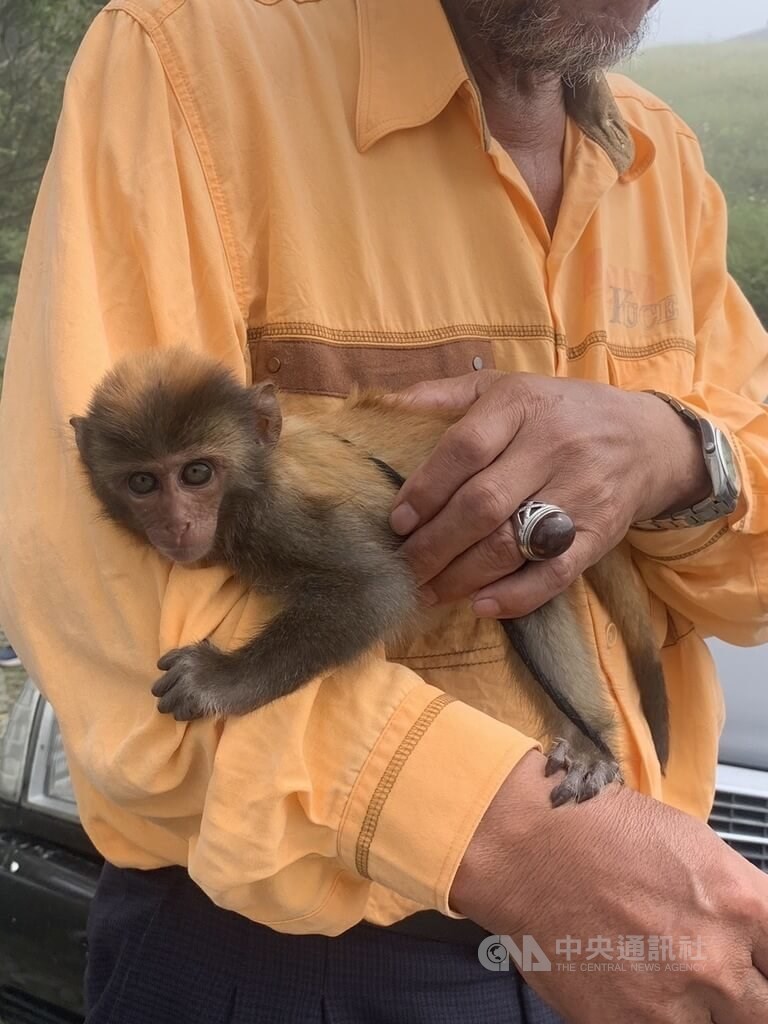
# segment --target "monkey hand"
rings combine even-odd
[[[177,721],[189,721],[203,717],[219,716],[228,713],[227,695],[238,681],[234,677],[238,672],[237,658],[221,651],[207,640],[198,643],[174,649],[159,658],[158,667],[165,672],[152,686],[152,693],[159,698],[158,709],[161,713],[172,714]]]

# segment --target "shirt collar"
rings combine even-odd
[[[359,20],[360,68],[356,124],[358,148],[364,152],[391,133],[429,123],[443,110],[461,87],[469,88],[476,98],[476,91],[439,0],[357,0]],[[566,103],[569,114],[589,138],[608,154],[622,180],[630,180],[638,176],[652,163],[655,151],[652,141],[640,128],[626,120],[620,112],[605,76],[600,75],[588,84],[566,89]]]

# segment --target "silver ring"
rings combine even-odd
[[[512,522],[520,552],[527,561],[546,561],[563,554],[571,545],[575,536],[575,527],[572,519],[564,510],[555,505],[540,501],[529,500],[521,504],[512,517]]]

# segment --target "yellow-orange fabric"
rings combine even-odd
[[[336,401],[352,381],[390,388],[485,366],[577,377],[672,393],[725,428],[735,443],[744,478],[744,498],[731,521],[681,532],[631,536],[637,567],[646,583],[671,696],[672,758],[662,779],[620,638],[587,588],[579,589],[583,626],[593,640],[621,725],[621,750],[629,784],[704,818],[712,795],[722,697],[702,635],[746,643],[768,638],[768,418],[758,402],[768,391],[766,335],[725,269],[725,211],[691,131],[661,102],[621,77],[570,94],[563,205],[552,237],[511,159],[488,134],[478,96],[437,0],[114,0],[97,18],[69,75],[61,120],[31,229],[12,334],[2,406],[0,619],[60,718],[84,824],[99,849],[117,866],[183,865],[216,902],[283,931],[336,933],[360,920],[392,921],[423,905],[446,911],[451,880],[476,825],[506,775],[537,740],[505,670],[497,626],[454,608],[434,632],[310,685],[280,703],[235,721],[180,724],[158,713],[150,689],[162,651],[205,636],[232,646],[263,621],[266,610],[222,569],[173,568],[98,518],[77,463],[67,418],[84,410],[94,384],[117,358],[146,347],[185,344],[223,360],[245,380],[272,375],[291,409]]]

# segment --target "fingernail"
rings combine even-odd
[[[501,614],[501,609],[499,604],[496,600],[488,598],[483,598],[475,602],[472,605],[473,610],[478,617],[497,617]]]
[[[438,599],[437,594],[430,587],[422,587],[419,591],[419,597],[422,604],[429,606],[437,605]]]
[[[418,514],[409,503],[403,503],[395,508],[390,517],[390,524],[395,532],[402,535],[409,533],[418,525],[419,519]]]

